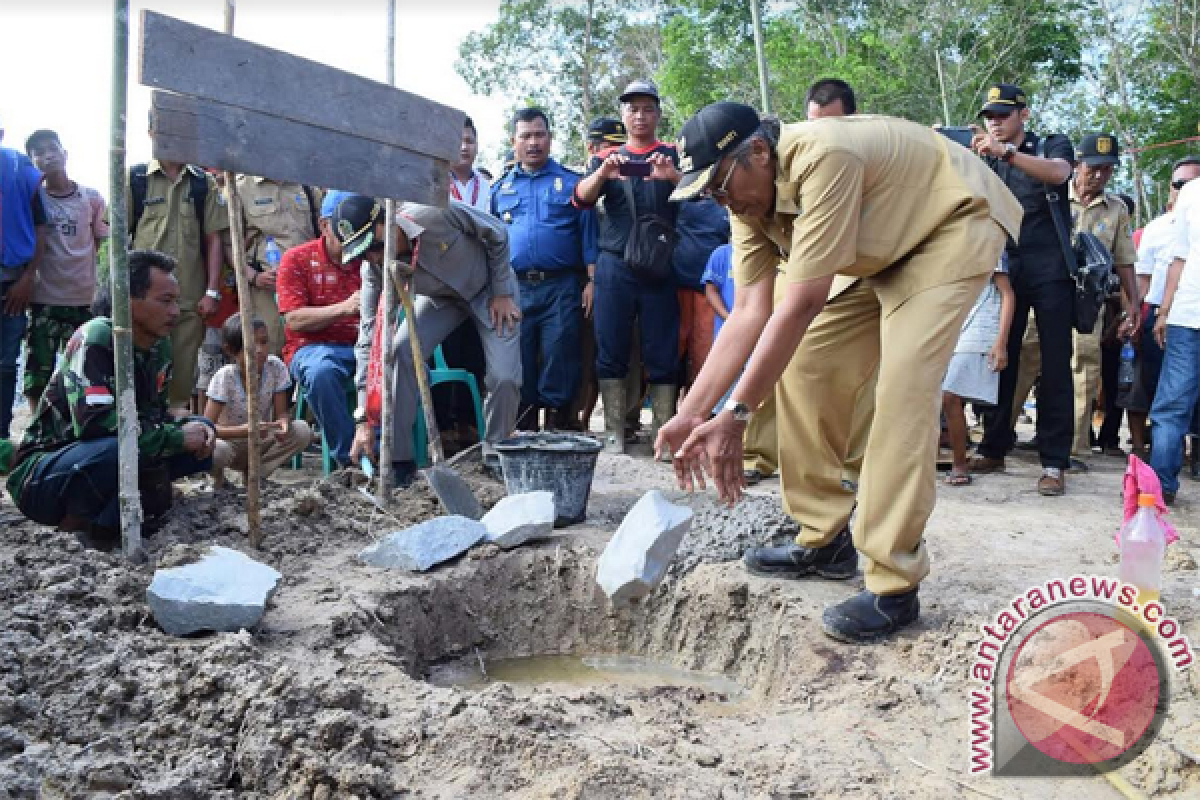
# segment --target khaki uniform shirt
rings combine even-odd
[[[189,165],[181,171],[176,181],[172,182],[163,171],[158,160],[150,160],[147,169],[147,186],[144,211],[137,227],[133,245],[137,249],[155,249],[170,255],[178,261],[175,275],[181,290],[179,304],[182,311],[193,311],[207,288],[207,274],[199,225],[194,204],[190,196],[191,179],[187,172],[199,169]],[[208,190],[204,212],[204,232],[217,233],[230,228],[223,196],[212,177],[207,175]],[[132,196],[128,200],[128,213],[132,214]]]
[[[789,282],[802,282],[836,274],[831,297],[853,284],[856,278],[868,278],[879,293],[886,313],[920,291],[988,272],[996,265],[979,265],[975,259],[948,258],[934,264],[923,260],[921,270],[904,269],[902,261],[950,220],[973,213],[986,213],[1014,239],[1019,235],[1022,208],[1014,196],[980,158],[929,128],[897,118],[860,115],[822,119],[784,126],[777,149],[776,206],[770,218],[732,217],[734,276],[738,285],[751,285],[777,268],[781,252],[786,260],[780,268]]]
[[[237,190],[242,203],[245,220],[246,254],[248,263],[258,263],[266,268],[265,252],[266,238],[272,236],[283,251],[316,238],[318,234],[313,222],[321,200],[319,192],[314,189],[312,203],[319,205],[317,210],[312,207],[305,189],[301,184],[290,182],[281,183],[263,177],[240,175],[237,180]]]
[[[1115,265],[1134,265],[1137,261],[1137,253],[1132,237],[1131,225],[1127,206],[1117,195],[1105,191],[1085,208],[1077,196],[1073,180],[1069,190],[1072,215],[1075,221],[1074,230],[1092,233],[1110,250]]]

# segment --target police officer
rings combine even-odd
[[[987,417],[984,437],[970,466],[974,473],[1002,472],[1006,453],[1013,443],[1012,412],[1024,334],[1031,308],[1038,328],[1042,365],[1042,378],[1038,395],[1037,440],[1043,470],[1036,487],[1044,497],[1065,494],[1065,472],[1069,467],[1074,425],[1074,395],[1071,378],[1073,285],[1053,215],[1069,230],[1070,208],[1067,184],[1074,164],[1074,152],[1068,137],[1056,134],[1040,137],[1024,128],[1030,114],[1025,93],[1018,85],[999,84],[990,88],[980,114],[986,121],[986,130],[975,135],[971,145],[1020,201],[1024,214],[1018,239],[1015,235],[1007,248],[1009,268],[1017,303],[1009,339],[1009,364],[1001,374],[997,410]]]
[[[680,485],[690,489],[706,468],[725,501],[737,500],[743,487],[742,439],[746,425],[779,379],[795,384],[777,408],[781,462],[813,457],[793,445],[793,425],[813,417],[797,413],[797,404],[817,403],[841,443],[849,439],[857,394],[878,368],[875,420],[868,437],[853,535],[833,527],[801,534],[807,539],[793,550],[788,578],[815,575],[844,580],[856,575],[857,550],[867,556],[866,590],[824,611],[824,632],[842,641],[869,642],[914,622],[918,615],[917,587],[928,571],[928,555],[921,536],[936,499],[937,406],[941,384],[963,320],[997,262],[1007,238],[1018,232],[1021,207],[995,175],[969,152],[917,123],[880,116],[826,118],[781,128],[760,120],[754,109],[736,102],[708,105],[684,125],[680,138],[682,179],[673,199],[708,194],[731,209],[736,304],[710,357],[676,415],[662,430],[655,447],[672,447]],[[836,282],[862,277],[875,302],[850,314],[822,314],[839,303]],[[818,509],[841,475],[837,456],[823,458],[828,475],[803,487]],[[724,409],[709,421],[709,412],[736,380]]]
[[[237,182],[237,190],[242,202],[244,216],[246,260],[250,270],[248,277],[251,286],[254,312],[267,324],[271,352],[279,356],[284,343],[284,330],[275,295],[276,267],[269,265],[266,252],[268,236],[273,239],[282,252],[319,237],[317,213],[321,202],[319,191],[297,183],[277,181],[260,176],[239,175]]]
[[[228,216],[221,193],[214,179],[196,166],[156,159],[145,164],[145,198],[140,220],[130,213],[133,249],[162,251],[176,259],[175,276],[179,285],[180,316],[170,336],[173,371],[169,392],[170,407],[176,408],[189,405],[195,386],[199,351],[205,335],[204,318],[216,311],[220,297],[219,284],[224,258],[221,232],[229,229]],[[207,183],[202,207],[197,214],[195,185]]]
[[[584,283],[590,286],[594,279],[596,259],[596,218],[592,210],[581,211],[571,204],[571,196],[581,176],[550,158],[551,134],[545,112],[532,106],[515,112],[512,125],[516,163],[492,190],[491,211],[508,226],[512,265],[520,285],[521,312],[522,408],[518,415],[524,428],[537,430],[539,409],[546,409],[545,429],[574,428],[569,407],[581,381],[580,357]]]

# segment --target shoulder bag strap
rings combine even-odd
[[[1063,254],[1065,265],[1069,275],[1073,277],[1078,269],[1074,253],[1071,246],[1070,233],[1065,224],[1058,207],[1059,197],[1058,193],[1043,181],[1042,187],[1049,205],[1050,212]],[[1039,138],[1036,148],[1035,155],[1039,158],[1044,158],[1045,148],[1045,138]]]

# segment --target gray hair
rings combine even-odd
[[[778,144],[781,131],[781,122],[779,118],[774,116],[764,116],[760,121],[758,129],[732,151],[731,155],[736,162],[744,164],[752,151],[754,141],[760,140],[766,143],[771,153],[774,154]]]

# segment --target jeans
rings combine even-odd
[[[82,518],[105,528],[118,529],[120,525],[120,509],[118,495],[118,441],[116,436],[76,442],[41,457],[27,476],[18,507],[29,519],[45,525],[58,525],[67,515]],[[182,453],[157,461],[165,464],[170,480],[211,470],[212,459],[199,459],[189,453]]]
[[[16,393],[17,375],[17,365],[27,325],[27,314],[12,315],[0,313],[0,439],[9,439]],[[0,307],[13,283],[0,284]]]
[[[294,378],[302,387],[315,416],[321,427],[331,452],[339,465],[349,465],[355,429],[352,413],[356,397],[354,391],[355,358],[353,345],[312,344],[302,347],[293,354],[290,365]]]
[[[1001,372],[996,410],[987,415],[984,436],[978,450],[979,454],[991,458],[1003,458],[1014,443],[1012,413],[1025,328],[1032,308],[1039,336],[1042,361],[1041,376],[1037,398],[1037,437],[1042,467],[1068,469],[1074,433],[1074,391],[1071,365],[1072,347],[1072,314],[1074,285],[1066,280],[1029,287],[1015,286],[1016,302],[1008,342],[1009,365]]]
[[[528,405],[557,409],[566,409],[575,395],[582,375],[581,357],[581,329],[582,325],[581,292],[578,275],[570,270],[547,274],[545,279],[537,282],[521,280],[521,357],[523,370],[522,401]]]
[[[1150,414],[1153,444],[1150,461],[1165,492],[1177,493],[1179,486],[1178,475],[1183,459],[1183,438],[1189,429],[1200,388],[1200,330],[1167,324],[1167,339],[1158,386]]]
[[[649,285],[639,280],[619,257],[607,251],[601,251],[597,264],[594,306],[596,349],[596,373],[598,380],[624,379],[628,372],[633,330],[636,323],[640,330],[643,362],[649,384],[676,384],[679,358],[678,345],[680,313],[674,282],[657,285]]]

